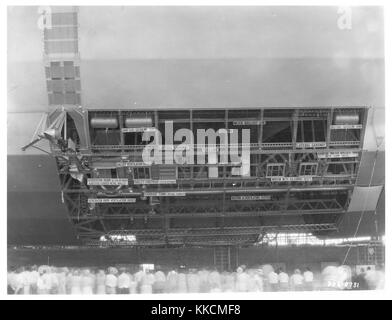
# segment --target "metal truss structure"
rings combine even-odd
[[[67,12],[54,12],[49,13],[51,27],[44,30],[44,58],[49,104],[54,110],[48,115],[46,129],[36,139],[48,138],[57,163],[63,199],[78,235],[85,243],[104,245],[147,246],[172,246],[195,245],[229,246],[254,244],[265,234],[272,232],[308,232],[321,235],[336,230],[349,205],[359,168],[367,119],[367,108],[359,106],[299,108],[266,108],[260,107],[172,109],[164,108],[101,110],[85,109],[81,100],[81,81],[78,39],[78,19],[77,8]],[[162,136],[158,144],[166,151],[175,149],[183,143],[166,134],[167,125],[175,132],[185,129],[197,138],[199,131],[213,130],[218,141],[210,155],[210,141],[192,141],[184,146],[194,161],[183,164],[172,162],[149,164],[141,159],[147,144],[142,138],[145,132],[160,132]],[[228,148],[235,148],[242,156],[249,149],[249,158],[245,161],[220,161],[227,156]],[[219,129],[225,129],[230,136],[230,144],[224,144]],[[241,133],[249,129],[249,141],[244,142]],[[238,140],[232,144],[232,132],[239,132]],[[131,235],[137,241],[127,241]]]
[[[61,108],[67,113],[67,121],[59,128],[65,147],[53,142],[52,151],[57,161],[64,202],[68,209],[70,219],[75,226],[81,240],[93,243],[111,235],[134,235],[137,239],[136,244],[118,240],[114,245],[171,246],[194,245],[245,245],[257,242],[263,234],[274,232],[309,232],[321,235],[336,230],[349,205],[360,163],[367,108],[263,109],[236,110],[140,111],[94,111],[69,106]],[[125,119],[135,119],[149,123],[149,129],[159,128],[163,120],[178,121],[187,112],[189,123],[182,123],[189,128],[209,129],[211,122],[203,123],[197,115],[202,113],[206,119],[214,119],[214,130],[219,130],[219,121],[222,128],[233,129],[235,121],[257,133],[258,142],[251,141],[250,156],[250,172],[245,176],[233,175],[233,168],[241,165],[232,163],[182,164],[144,164],[141,156],[146,144],[140,143],[140,137],[146,128],[138,126],[125,128]],[[303,131],[305,143],[296,141],[301,135],[295,133],[302,124],[310,121],[321,123],[323,133],[314,134],[314,125]],[[94,119],[111,121],[119,127],[114,129],[94,127]],[[351,133],[337,135],[342,141],[332,141],[334,129]],[[289,148],[287,142],[274,142],[274,148],[262,141],[285,141],[288,137],[292,140]],[[194,158],[198,157],[200,146],[194,144]],[[345,124],[334,124],[342,119],[348,119]],[[126,137],[128,130],[134,134],[132,138]],[[128,144],[138,140],[138,145]],[[266,130],[265,123],[272,123]],[[223,119],[215,118],[222,113]],[[262,115],[273,113],[274,117]],[[317,136],[324,141],[316,141]],[[106,145],[109,140],[114,145]]]

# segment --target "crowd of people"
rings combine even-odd
[[[141,267],[137,272],[131,268],[120,268],[110,267],[105,270],[86,268],[61,268],[48,266],[20,268],[8,272],[8,294],[29,295],[45,295],[49,294],[66,295],[95,295],[132,294],[197,293],[266,292],[289,291],[338,290],[359,290],[380,289],[383,284],[383,273],[372,269],[364,270],[353,274],[351,268],[343,266],[339,267],[327,267],[316,277],[309,267],[303,273],[300,269],[295,270],[291,276],[282,269],[275,270],[271,265],[265,265],[257,268],[249,269],[244,266],[239,267],[235,272],[219,272],[215,270],[174,270],[167,272],[159,269],[152,271]]]

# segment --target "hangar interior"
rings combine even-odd
[[[9,98],[13,107],[33,116],[34,120],[20,125],[23,112],[11,109],[8,116],[9,129],[8,190],[9,246],[45,245],[80,246],[100,250],[127,248],[130,253],[162,249],[162,256],[173,250],[206,248],[205,255],[220,269],[231,269],[239,265],[241,252],[250,252],[254,246],[266,255],[275,249],[267,244],[277,242],[278,235],[297,234],[299,238],[312,236],[321,241],[328,239],[346,239],[342,244],[356,247],[351,260],[358,264],[367,264],[371,260],[383,264],[382,237],[385,233],[384,158],[382,134],[376,132],[377,124],[383,117],[370,99],[356,100],[327,100],[316,103],[281,103],[277,107],[260,99],[254,104],[221,103],[214,107],[205,102],[171,107],[150,103],[133,105],[129,102],[118,104],[115,90],[105,90],[105,85],[93,86],[93,77],[120,78],[122,73],[95,71],[84,61],[80,43],[87,37],[83,30],[88,27],[85,8],[54,8],[49,14],[51,27],[35,31],[33,38],[43,43],[44,59],[28,69],[31,78],[40,73],[38,86],[47,88],[31,95],[45,96],[47,107],[18,104],[21,83],[17,70],[10,75],[17,89]],[[167,134],[167,125],[175,132],[184,128],[196,138],[200,131],[225,129],[228,133],[250,131],[248,142],[238,133],[237,142],[229,147],[249,149],[249,163],[225,161],[228,152],[220,135],[216,151],[209,153],[205,146],[211,142],[207,139],[187,144],[192,164],[165,163],[148,165],[143,161],[142,154],[149,142],[142,139],[144,133],[159,131],[169,153],[185,142]],[[103,98],[97,103],[94,96],[101,91],[113,94],[110,104]],[[376,247],[379,255],[370,257],[361,251],[368,247]],[[348,258],[340,248],[332,258],[340,262]],[[167,72],[170,66],[156,68],[155,73]],[[171,74],[164,81],[182,82]],[[272,255],[269,259],[278,262],[280,255]],[[355,237],[368,237],[356,243]],[[117,70],[111,64],[107,70]],[[131,101],[129,95],[121,101]],[[241,171],[246,164],[250,170]],[[29,213],[26,204],[35,212]],[[327,251],[325,243],[318,243]],[[319,259],[312,253],[307,256]]]

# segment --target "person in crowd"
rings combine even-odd
[[[134,275],[136,283],[137,283],[137,292],[139,292],[140,294],[141,286],[142,281],[145,276],[145,272],[142,266],[140,266],[139,271]]]
[[[97,272],[95,280],[96,294],[99,295],[105,295],[106,293],[106,275],[104,270],[101,269]]]
[[[225,293],[230,292],[230,288],[229,277],[230,273],[228,272],[223,272],[221,275],[221,289],[223,293]]]
[[[293,291],[302,291],[303,289],[303,285],[304,279],[299,269],[296,269],[290,280],[291,284],[291,287]]]
[[[92,273],[91,273],[90,269],[85,269],[81,277],[81,290],[83,295],[92,295],[94,294],[95,286],[96,278],[95,280],[95,275]]]
[[[245,266],[242,266],[237,269],[236,282],[236,291],[239,292],[243,293],[248,292],[248,285],[249,281],[248,279],[249,277],[247,273],[245,272],[246,268]]]
[[[66,283],[66,279],[68,271],[68,269],[66,268],[58,268],[57,270],[58,288],[58,294],[61,295],[65,295],[67,294]]]
[[[16,286],[17,288],[16,282],[16,278],[17,274],[15,270],[12,268],[13,269],[9,272],[8,273],[7,278],[7,282],[8,286],[7,287],[7,291],[8,295],[12,295],[16,294]]]
[[[337,269],[338,272],[337,277],[338,285],[337,289],[341,290],[345,290],[349,289],[351,290],[350,286],[352,283],[352,272],[350,267],[348,266],[342,265],[344,266],[339,266]]]
[[[368,284],[366,280],[366,272],[364,268],[360,268],[359,271],[355,271],[353,278],[353,285],[352,290],[359,291],[365,290],[369,290],[369,288]]]
[[[275,269],[270,265],[263,265],[259,268],[261,268],[263,276],[263,286],[265,290],[266,291],[270,291],[269,279],[268,278],[269,273],[273,271]]]
[[[67,272],[66,277],[66,294],[69,295],[71,294],[72,288],[72,280],[74,269],[72,268]]]
[[[101,270],[75,268],[71,269],[46,266],[26,268],[10,269],[8,277],[8,294],[38,294],[42,295],[51,294],[61,295],[66,294],[78,295],[107,294],[133,294],[140,293],[144,294],[179,293],[219,293],[230,292],[253,293],[267,291],[292,291],[314,290],[314,274],[308,267],[303,275],[298,268],[291,277],[280,268],[277,274],[269,264],[261,267],[251,268],[244,266],[239,267],[236,272],[223,272],[191,269],[187,271],[184,269],[179,272],[175,270],[165,273],[159,268],[154,272],[140,270],[134,274],[127,268],[121,268],[119,274],[117,268],[109,267],[107,271]],[[326,288],[330,290],[375,290],[383,288],[384,282],[384,272],[379,268],[366,270],[362,268],[358,273],[346,266],[329,266],[324,269],[320,279]],[[339,286],[340,283],[352,283],[353,287]]]
[[[29,294],[29,285],[25,268],[21,267],[17,270],[17,271],[15,275],[14,282],[14,290],[16,295],[20,295]]]
[[[377,280],[377,284],[375,288],[375,290],[383,290],[385,286],[385,273],[383,271],[384,269],[385,268],[379,265],[378,265],[376,266]]]
[[[45,270],[40,270],[39,275],[39,277],[37,281],[37,294],[40,295],[45,295],[49,293],[47,289],[46,285],[43,279],[43,276],[45,272]]]
[[[268,279],[269,287],[270,291],[275,292],[277,292],[279,288],[279,275],[273,270],[267,275]]]
[[[323,288],[325,290],[337,290],[339,278],[338,280],[338,268],[335,266],[326,266],[322,272]]]
[[[215,269],[209,274],[208,279],[208,281],[211,294],[212,293],[220,293],[221,291],[221,276],[217,269]]]
[[[28,274],[28,281],[30,288],[30,294],[35,295],[37,294],[37,284],[39,276],[38,267],[36,266],[32,266]]]
[[[209,271],[205,269],[198,271],[198,275],[200,282],[200,293],[209,293],[210,291],[209,280],[208,282],[209,275]]]
[[[248,269],[246,272],[248,276],[247,292],[251,292],[253,293],[258,292],[262,292],[263,291],[261,286],[260,285],[262,281],[256,269]]]
[[[143,277],[141,281],[140,292],[142,294],[152,294],[153,292],[153,285],[155,281],[155,278],[153,274],[151,274],[149,270],[146,270]]]
[[[289,276],[285,271],[284,273],[283,269],[279,269],[278,273],[279,283],[279,290],[282,291],[289,291],[290,283],[289,285],[290,280]]]
[[[41,268],[40,272],[39,270],[40,275],[37,282],[37,291],[39,295],[46,295],[51,293],[52,285],[52,277],[50,273],[50,270],[46,268]]]
[[[188,292],[187,280],[186,275],[184,272],[180,272],[178,275],[178,292],[176,293],[184,294]]]
[[[29,277],[30,273],[28,268],[21,268],[21,271],[19,276],[17,277],[18,281],[20,281],[21,288],[19,292],[19,294],[24,295],[29,295],[31,294],[30,290],[30,286]]]
[[[222,281],[223,281],[222,287],[222,291],[225,293],[231,293],[235,292],[236,284],[236,274],[232,272],[228,272],[224,274],[223,277]]]
[[[49,273],[50,275],[50,286],[49,290],[50,294],[55,295],[59,293],[59,281],[58,277],[59,269],[54,267],[52,267]]]
[[[166,277],[164,273],[161,269],[158,269],[155,274],[154,277],[154,285],[153,289],[154,293],[158,294],[162,294],[165,293],[166,283]]]
[[[262,268],[258,268],[256,271],[256,273],[257,279],[256,277],[257,282],[258,292],[263,292],[265,287],[264,282],[264,273]]]
[[[310,268],[308,267],[307,267],[305,272],[304,273],[304,289],[307,291],[313,291],[314,289],[314,275]]]
[[[116,269],[111,267],[110,269],[109,267],[109,273],[106,277],[105,283],[106,289],[106,293],[109,295],[113,295],[117,293],[118,278],[117,277],[117,271]]]
[[[129,274],[126,269],[127,268],[123,268],[120,270],[120,274],[118,277],[118,294],[129,294],[130,292],[130,287],[131,279]]]
[[[48,294],[57,294],[58,290],[57,289],[58,283],[57,278],[55,273],[57,272],[57,268],[53,267],[48,267],[48,268],[44,275],[43,276],[44,282],[46,285]]]
[[[136,294],[138,293],[137,289],[138,291],[138,284],[135,279],[135,276],[131,274],[129,274],[130,278],[130,286],[129,290],[130,294]]]
[[[187,275],[187,282],[188,292],[191,293],[199,293],[200,291],[200,279],[198,275],[195,270],[190,270],[188,274]]]
[[[178,291],[178,274],[176,270],[172,270],[174,271],[169,272],[167,277],[166,288],[167,286],[166,291],[168,293],[177,293]]]
[[[369,290],[376,290],[379,286],[380,282],[382,282],[382,276],[380,272],[374,268],[368,267],[364,275],[365,280],[367,283]]]
[[[71,295],[81,295],[82,293],[82,278],[81,274],[79,270],[75,269],[72,273],[71,280]]]

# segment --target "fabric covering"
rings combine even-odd
[[[349,212],[366,211],[373,211],[376,209],[379,198],[383,188],[383,186],[376,186],[372,187],[355,187],[353,193],[352,199],[348,210]]]

